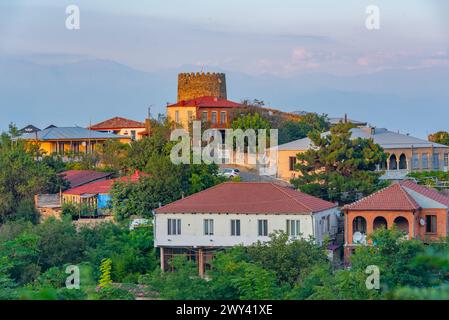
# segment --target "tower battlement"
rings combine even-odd
[[[192,72],[190,73],[182,73],[178,74],[178,102],[184,100],[189,100],[205,96],[212,96],[227,99],[226,82],[226,78],[224,73],[216,73]]]

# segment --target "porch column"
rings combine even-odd
[[[161,271],[164,272],[165,270],[165,266],[164,253],[164,249],[162,246],[160,249],[160,257]]]
[[[199,276],[202,278],[204,278],[204,258],[203,249],[199,249],[198,254],[198,258]]]
[[[389,215],[383,217],[386,218],[387,224],[387,229],[391,229],[392,228],[394,224],[395,216]]]
[[[412,213],[411,215],[408,216],[410,217],[407,217],[409,228],[409,239],[413,239],[414,237],[415,232],[414,231],[414,225],[415,221],[414,216]]]
[[[366,237],[367,237],[373,233],[374,227],[373,229],[374,218],[369,216],[370,217],[365,217],[366,225]],[[369,243],[373,242],[370,240],[366,242]]]
[[[346,222],[345,227],[346,239],[345,237],[346,244],[352,244],[353,242],[353,217],[348,214],[348,211],[345,215],[345,220]]]

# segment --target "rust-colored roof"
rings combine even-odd
[[[146,175],[139,172],[137,170],[133,175],[119,178],[100,181],[90,183],[64,191],[63,194],[68,195],[72,195],[95,194],[105,194],[109,193],[112,188],[114,183],[119,181],[126,182],[137,182],[141,176],[145,176]]]
[[[155,210],[158,213],[229,213],[252,214],[308,214],[322,211],[336,207],[336,204],[317,198],[289,188],[266,182],[225,182],[162,207]]]
[[[412,211],[422,208],[413,197],[406,189],[412,190],[449,208],[449,197],[441,194],[435,190],[420,185],[410,180],[405,180],[398,183],[396,183],[354,203],[347,205],[342,209],[347,210],[372,211],[384,211],[388,210],[395,211]]]
[[[398,182],[392,185],[370,195],[360,200],[348,205],[344,206],[344,210],[378,211],[383,211],[387,210],[396,211],[410,211],[417,210],[421,207],[419,205],[413,198]]]
[[[419,185],[410,180],[405,180],[401,182],[401,185],[412,190],[421,194],[424,196],[444,205],[449,207],[449,197],[446,196],[440,193],[434,189],[428,188],[421,185]]]
[[[195,107],[215,107],[230,108],[234,108],[241,107],[242,105],[238,103],[222,98],[210,96],[206,96],[198,98],[189,100],[184,100],[180,101],[175,104],[170,105],[167,107],[178,107],[183,106],[190,107],[194,106]]]
[[[73,188],[98,180],[107,178],[107,177],[111,176],[111,173],[94,171],[95,170],[67,170],[69,171],[65,171],[60,174],[62,176],[70,183],[70,187]]]
[[[107,130],[107,129],[111,130],[115,129],[132,128],[145,128],[145,124],[144,123],[120,117],[116,117],[109,119],[91,126],[89,129],[94,130]]]

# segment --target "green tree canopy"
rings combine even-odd
[[[26,201],[32,201],[35,194],[50,192],[58,188],[63,183],[57,176],[57,169],[51,166],[50,161],[46,160],[45,156],[42,156],[40,160],[36,158],[35,150],[30,150],[23,141],[17,140],[13,140],[9,134],[2,134],[0,140],[0,223],[15,213],[21,202]]]
[[[312,132],[309,136],[314,146],[307,151],[297,155],[298,162],[296,166],[299,173],[298,178],[292,179],[291,183],[297,188],[306,193],[332,201],[338,201],[342,203],[350,203],[361,197],[366,196],[385,186],[379,179],[382,173],[375,171],[376,165],[385,161],[386,155],[381,147],[374,143],[372,139],[351,138],[351,124],[340,124],[331,128],[330,134],[324,135],[317,131]]]
[[[309,113],[301,117],[300,121],[295,121],[291,120],[285,121],[280,124],[278,134],[279,144],[283,144],[289,142],[307,137],[308,134],[313,131],[316,130],[320,132],[324,132],[328,130],[330,126],[326,115],[318,115],[314,113]]]
[[[428,136],[429,141],[430,141],[441,144],[448,145],[449,147],[449,133],[445,131],[439,131],[437,132]]]

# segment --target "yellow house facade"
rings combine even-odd
[[[378,170],[385,171],[383,179],[398,180],[405,178],[408,173],[415,171],[449,171],[449,146],[442,145],[408,135],[390,131],[384,128],[376,128],[375,127],[360,127],[351,129],[352,134],[352,138],[356,138],[373,139],[373,141],[381,146],[388,155],[387,162],[378,164]],[[297,160],[297,154],[307,151],[313,146],[309,138],[305,138],[297,140],[278,146],[277,171],[277,178],[287,181],[298,176],[299,172],[295,171],[295,167]]]
[[[48,154],[52,154],[56,153],[61,155],[74,154],[92,153],[97,150],[99,146],[104,144],[109,140],[116,140],[125,143],[129,143],[132,139],[128,136],[117,135],[109,133],[98,132],[79,127],[52,127],[37,132],[24,134],[18,138],[20,139],[38,145],[42,151]]]
[[[172,105],[167,107],[167,116],[169,120],[178,124],[184,128],[189,128],[189,125],[192,121],[197,119],[197,107],[195,106]]]

